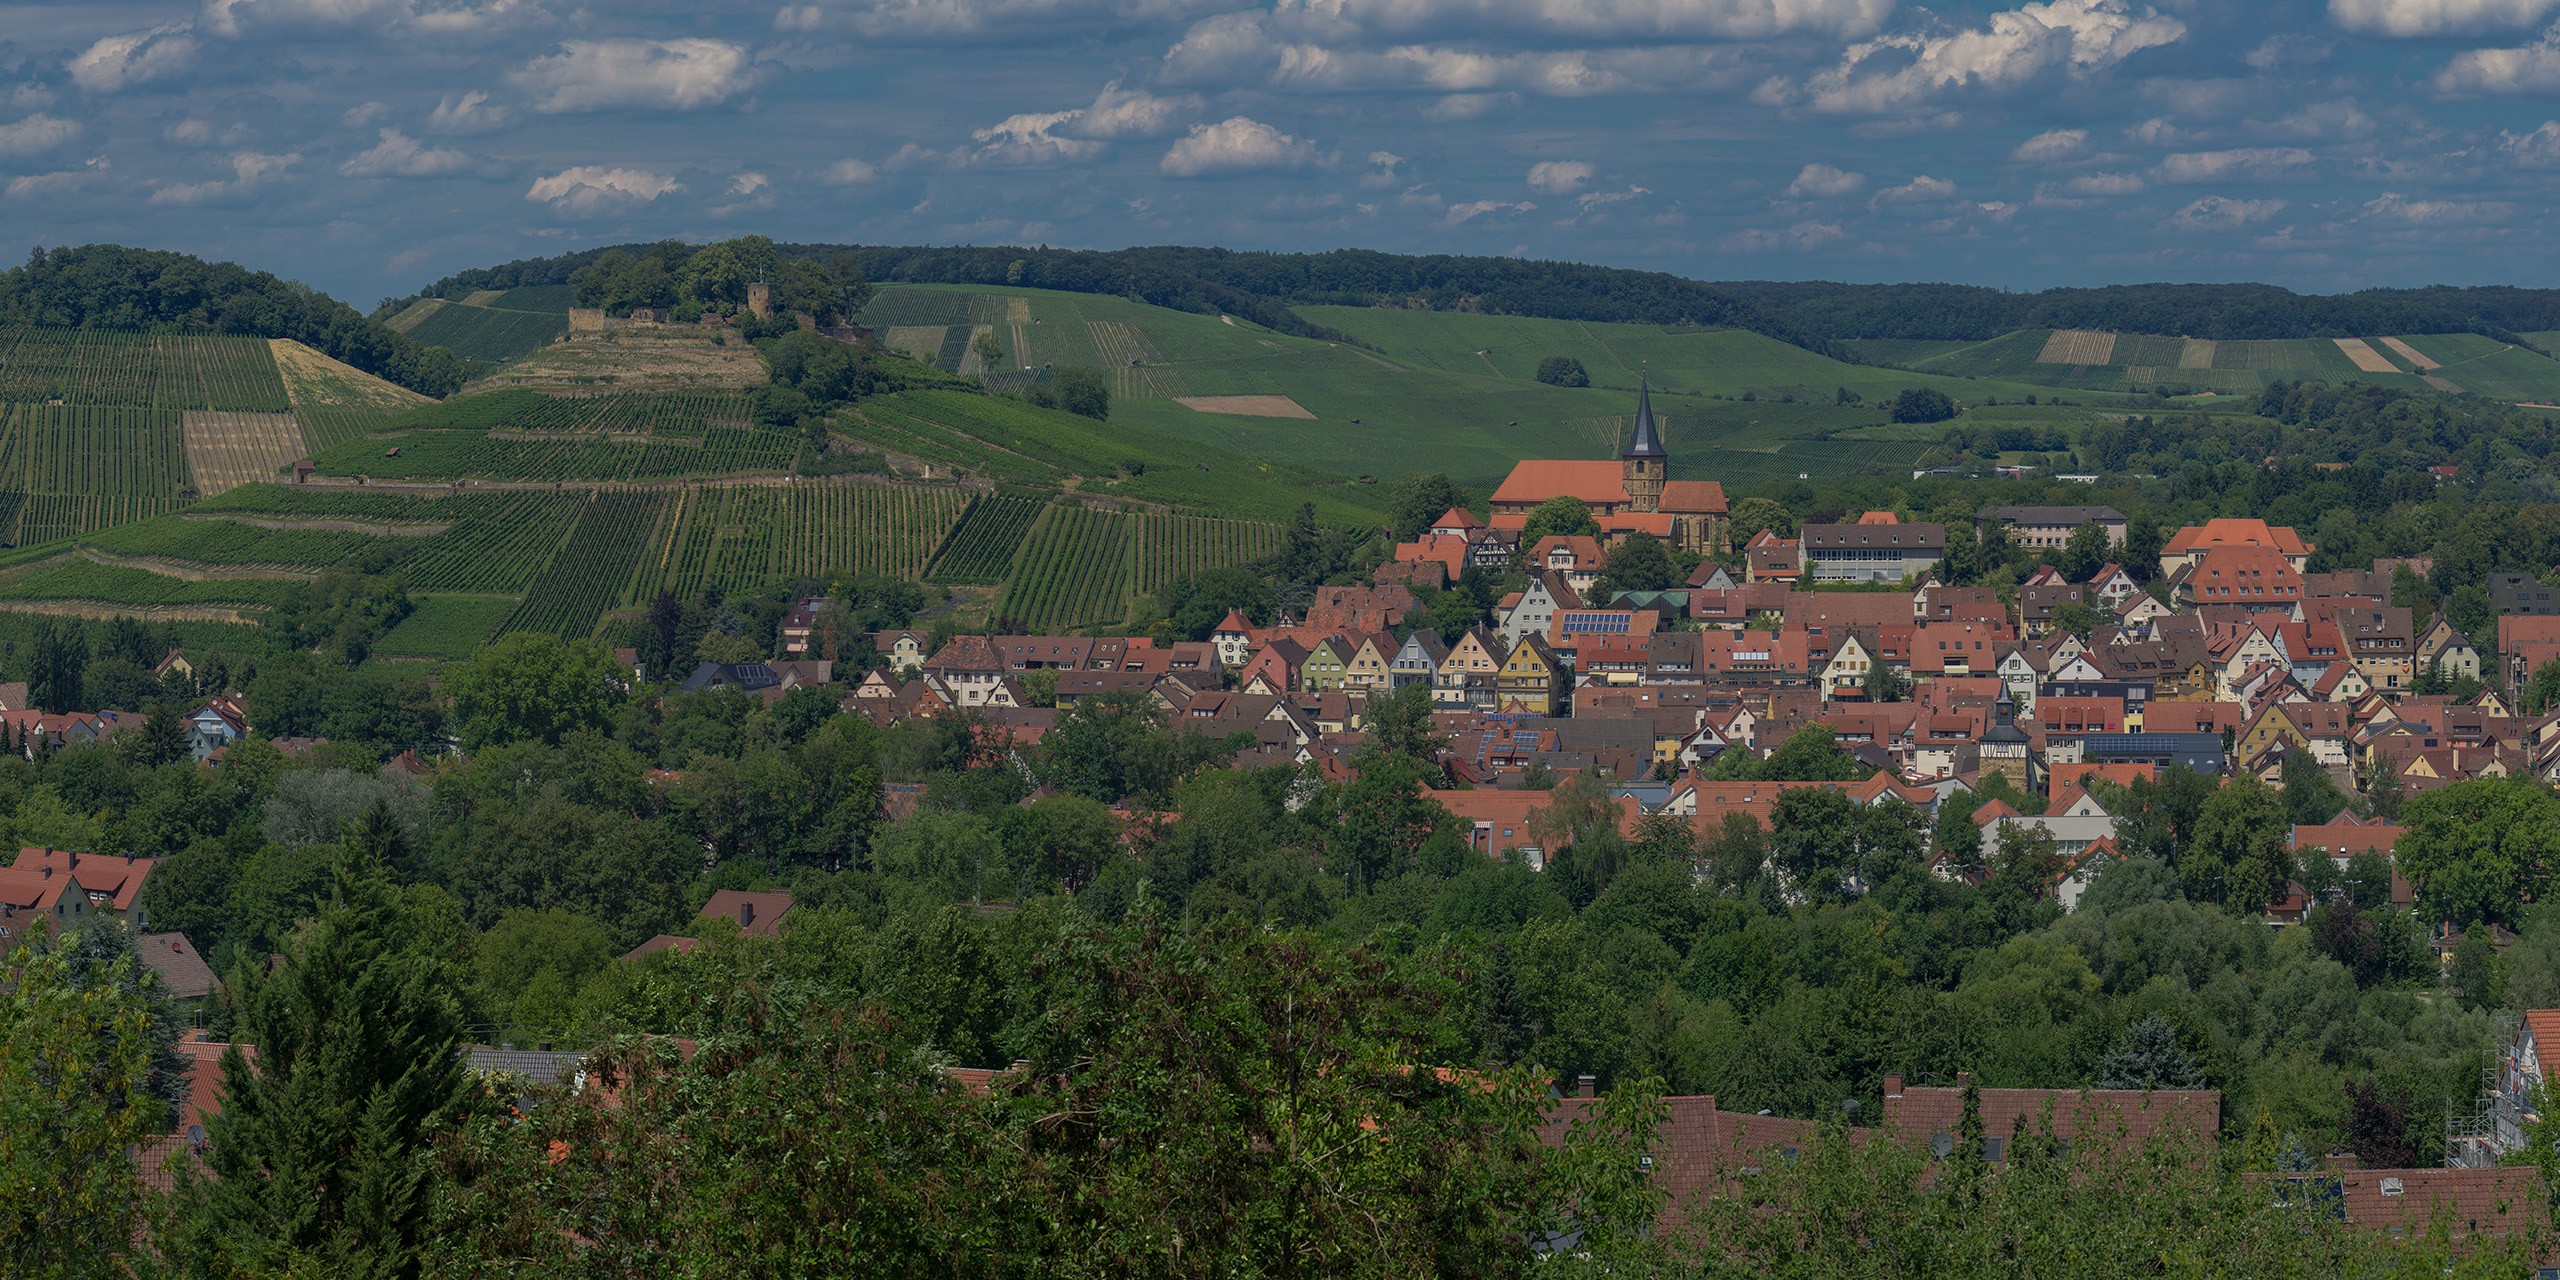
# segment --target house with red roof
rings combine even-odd
[[[14,863],[0,869],[0,939],[14,937],[29,929],[73,929],[96,917],[112,918],[140,928],[145,922],[138,901],[141,889],[157,860],[33,847],[21,849]]]

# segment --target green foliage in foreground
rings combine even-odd
[[[2103,1132],[2063,1144],[2052,1136],[2048,1118],[2030,1116],[1995,1163],[1987,1161],[1978,1098],[1969,1093],[1965,1130],[1942,1158],[1915,1142],[1853,1142],[1845,1128],[1830,1128],[1791,1162],[1774,1161],[1695,1215],[1696,1270],[1669,1273],[1741,1280],[1827,1280],[1846,1275],[1913,1280],[2159,1276],[2511,1276],[2525,1273],[2550,1238],[2548,1209],[2540,1202],[2514,1202],[2483,1222],[2437,1219],[2404,1236],[2341,1221],[2331,1183],[2321,1175],[2235,1172],[2209,1150],[2171,1138],[2119,1143]],[[2503,1242],[2461,1238],[2499,1226],[2515,1233]]]

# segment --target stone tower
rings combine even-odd
[[[1667,474],[1668,454],[1659,437],[1649,402],[1649,385],[1640,384],[1639,400],[1631,439],[1622,454],[1622,486],[1628,497],[1630,511],[1649,514],[1658,512]]]

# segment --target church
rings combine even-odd
[[[1662,442],[1650,407],[1649,386],[1641,386],[1633,430],[1619,460],[1532,460],[1519,462],[1491,498],[1491,526],[1516,532],[1540,504],[1559,495],[1578,498],[1588,506],[1604,535],[1613,538],[1644,531],[1681,550],[1700,554],[1723,549],[1729,509],[1720,483],[1709,481],[1672,481],[1667,478],[1669,455]]]

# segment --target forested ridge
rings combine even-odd
[[[1667,273],[1504,257],[1396,254],[1352,249],[1299,255],[1169,245],[1104,251],[996,246],[853,246],[780,245],[785,256],[814,259],[849,253],[873,282],[1004,285],[1117,295],[1192,313],[1235,315],[1283,332],[1338,339],[1291,310],[1304,305],[1392,306],[1590,321],[1731,327],[1754,331],[1839,359],[1856,360],[1840,343],[1860,339],[1984,340],[2022,328],[2084,328],[2234,340],[2473,332],[2511,342],[2524,333],[2560,329],[2560,290],[2505,286],[2374,289],[2339,295],[2302,294],[2273,285],[2148,283],[2024,292],[1946,283],[1872,284],[1817,281],[1699,281]],[[478,290],[561,283],[611,249],[598,249],[459,272],[425,287],[418,296],[454,298]]]
[[[0,273],[0,324],[141,331],[208,332],[295,340],[358,369],[427,395],[444,396],[461,386],[462,366],[448,351],[425,346],[309,286],[230,263],[213,263],[182,253],[100,244],[35,250],[23,266]]]
[[[2507,287],[2375,289],[2340,295],[2303,294],[2266,284],[2134,284],[2021,293],[1979,286],[1938,283],[1870,284],[1752,281],[1714,286],[1829,339],[1984,340],[2025,328],[2083,328],[2225,340],[2255,340],[2471,332],[2516,342],[2518,333],[2560,328],[2560,290]]]

